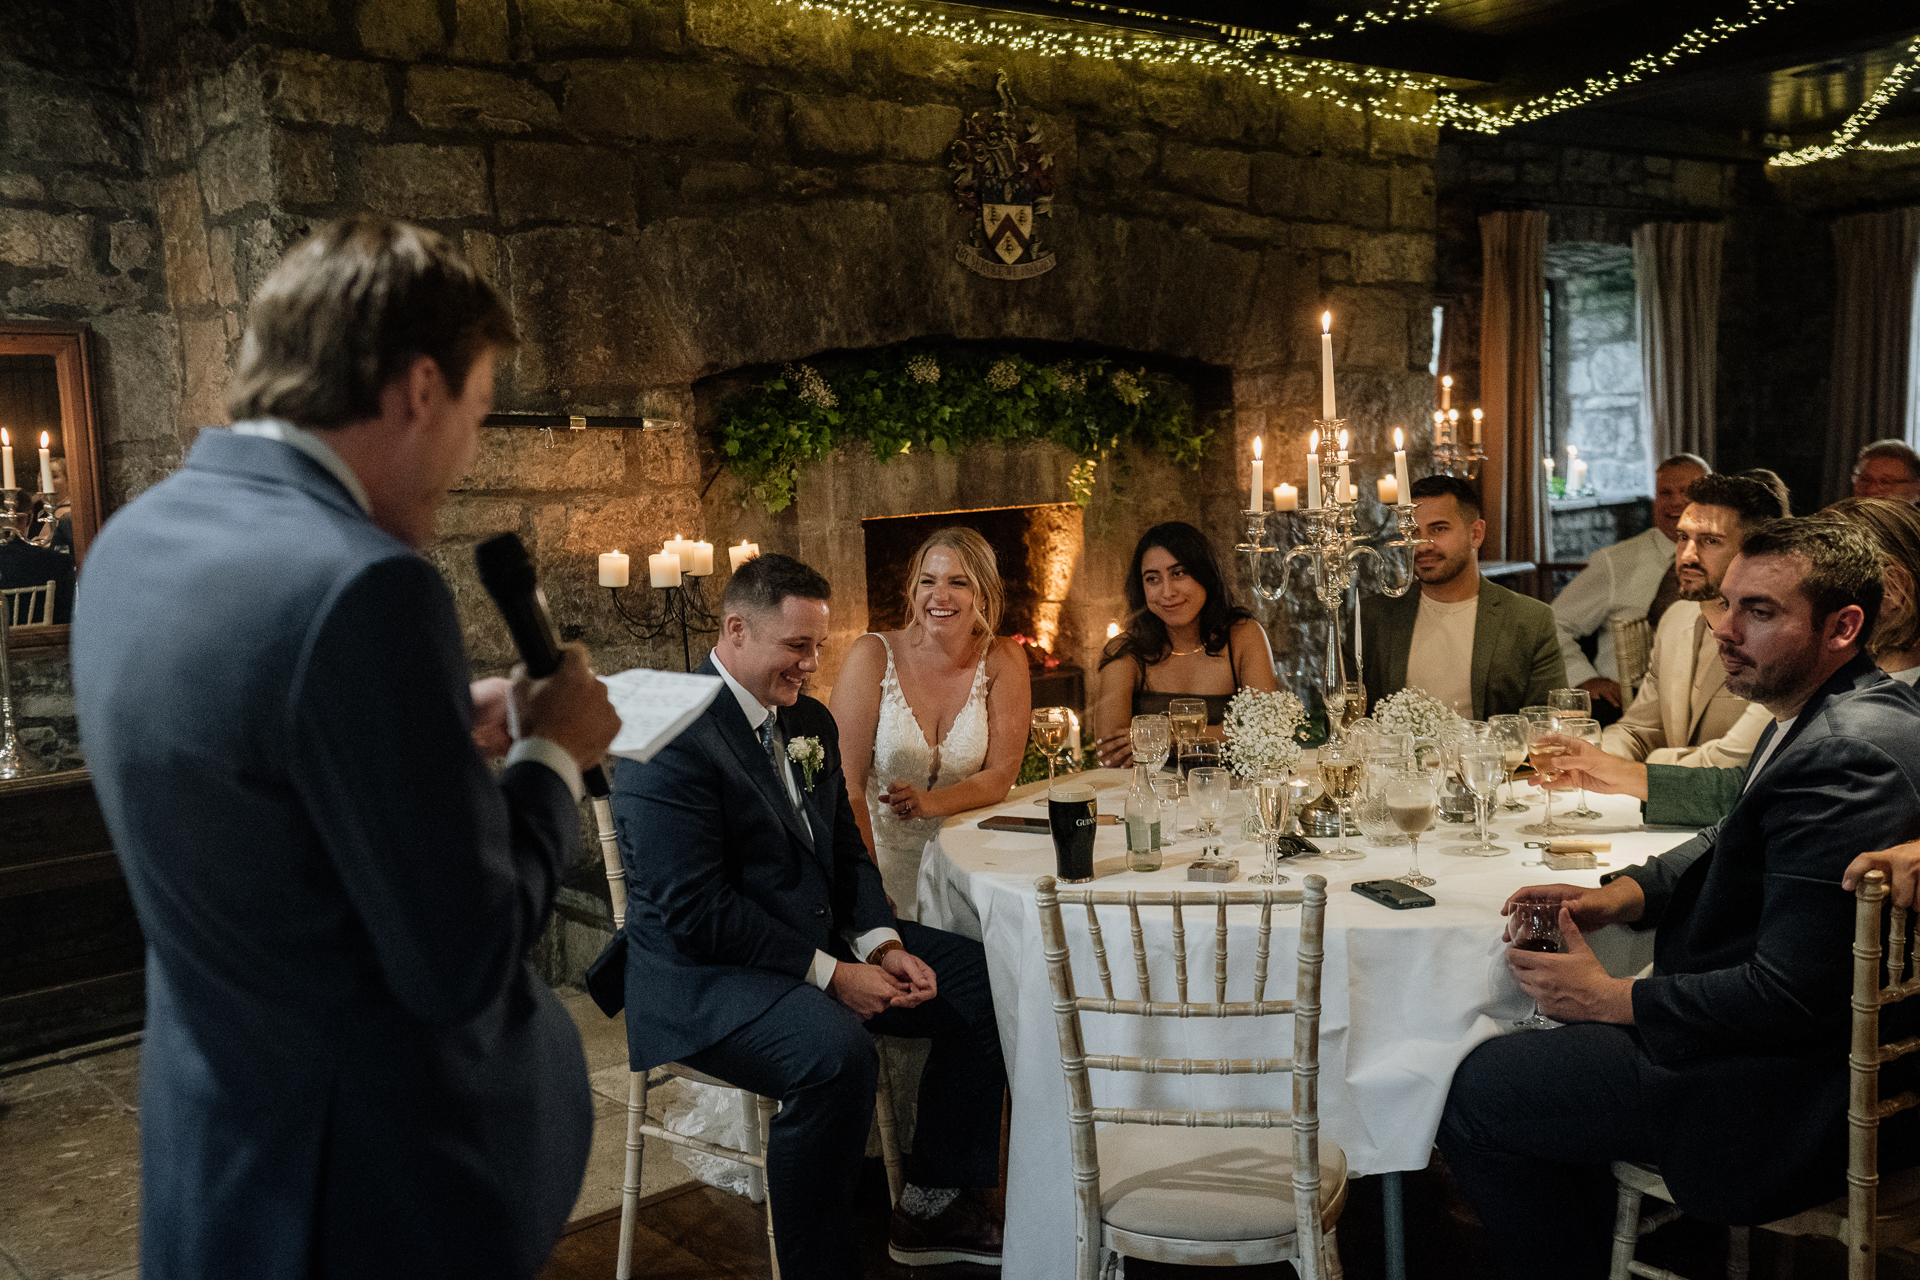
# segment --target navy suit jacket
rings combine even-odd
[[[373,525],[334,476],[286,443],[207,430],[183,467],[109,520],[87,559],[71,644],[78,714],[87,760],[148,941],[148,1025],[142,1064],[143,1274],[148,1277],[531,1277],[545,1261],[577,1194],[591,1137],[591,1103],[579,1037],[567,1014],[524,962],[579,845],[579,816],[565,782],[545,765],[521,762],[496,781],[471,744],[469,677],[450,591],[428,562]]]
[[[590,986],[610,1016],[632,995],[626,1018],[633,1069],[647,1069],[707,1048],[759,1015],[805,980],[816,950],[851,959],[843,934],[896,925],[877,870],[867,853],[848,802],[834,720],[824,705],[805,695],[777,716],[787,740],[811,736],[821,741],[827,759],[808,788],[795,765],[808,824],[799,822],[765,751],[731,690],[724,687],[702,716],[648,762],[618,761],[611,798],[629,892],[625,928],[596,962]],[[719,674],[709,657],[700,672]]]
[[[1854,856],[1920,835],[1920,697],[1860,657],[1841,669],[1809,700],[1780,744],[1719,826],[1625,874],[1639,882],[1648,901],[1641,925],[1657,927],[1655,974],[1633,984],[1635,1030],[1650,1060],[1648,1082],[1672,1144],[1658,1162],[1681,1207],[1714,1221],[1767,1222],[1844,1192],[1849,1016],[1855,901],[1838,883]],[[1911,1112],[1882,1128],[1882,1156],[1892,1168],[1920,1162]],[[1883,1041],[1920,1031],[1920,1012],[1911,1002],[1889,1007],[1882,1019]],[[1911,1086],[1916,1074],[1911,1059],[1883,1071],[1882,1097]]]

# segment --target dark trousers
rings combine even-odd
[[[719,1042],[683,1059],[687,1065],[782,1103],[770,1129],[768,1180],[781,1273],[786,1280],[844,1280],[861,1275],[855,1195],[874,1104],[877,1070],[873,1033],[932,1040],[921,1084],[914,1147],[904,1169],[908,1181],[927,1187],[991,1187],[997,1184],[999,1124],[1005,1075],[981,944],[904,920],[898,926],[904,946],[934,969],[939,995],[914,1009],[889,1009],[865,1023],[826,993],[805,983]]]
[[[1608,1162],[1619,1159],[1653,1162],[1660,1145],[1650,1123],[1643,1072],[1648,1060],[1630,1028],[1582,1023],[1553,1030],[1523,1031],[1481,1043],[1461,1064],[1454,1075],[1436,1142],[1455,1178],[1481,1220],[1503,1277],[1603,1278],[1607,1275],[1616,1194]]]

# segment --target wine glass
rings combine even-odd
[[[1263,869],[1247,878],[1251,884],[1286,884],[1291,878],[1278,872],[1279,838],[1288,820],[1288,786],[1284,780],[1266,779],[1248,783],[1246,788],[1254,814],[1258,822],[1264,858]]]
[[[1602,734],[1601,727],[1596,719],[1589,717],[1565,717],[1560,722],[1561,733],[1566,737],[1579,739],[1596,747],[1600,745]],[[1579,804],[1577,808],[1567,813],[1567,817],[1577,819],[1593,819],[1601,817],[1601,813],[1588,805],[1584,785],[1579,790]]]
[[[1193,794],[1192,775],[1202,769],[1216,769],[1230,777],[1230,772],[1224,768],[1222,756],[1222,743],[1205,738],[1188,741],[1181,745],[1179,763],[1187,778],[1187,790],[1190,798]],[[1194,827],[1187,830],[1183,834],[1200,834],[1199,817],[1196,811]]]
[[[1412,848],[1409,871],[1396,879],[1416,887],[1425,887],[1436,883],[1433,879],[1422,874],[1418,865],[1418,839],[1434,822],[1437,810],[1436,775],[1423,766],[1398,769],[1387,784],[1387,798],[1390,812],[1398,829],[1409,836]]]
[[[1560,901],[1520,901],[1512,904],[1509,929],[1514,949],[1552,953],[1565,953],[1567,946],[1559,925]],[[1541,1014],[1536,1003],[1531,1014],[1511,1024],[1518,1029],[1552,1029],[1559,1025]]]
[[[1052,790],[1057,766],[1057,754],[1066,741],[1069,729],[1068,712],[1064,707],[1046,707],[1033,710],[1030,721],[1030,735],[1032,743],[1046,758],[1048,765],[1048,792]],[[1047,794],[1043,793],[1034,802],[1038,807],[1047,805]]]
[[[1151,773],[1159,770],[1168,758],[1172,742],[1170,721],[1166,715],[1150,714],[1132,717],[1129,733],[1135,763]]]
[[[1529,835],[1555,836],[1577,834],[1577,830],[1555,822],[1551,811],[1553,792],[1550,785],[1560,776],[1559,759],[1567,750],[1558,721],[1548,717],[1530,719],[1527,727],[1529,760],[1543,784],[1542,789],[1546,811],[1542,821],[1522,827],[1520,832]]]
[[[1471,855],[1490,857],[1505,854],[1509,849],[1491,842],[1487,829],[1488,814],[1497,795],[1500,782],[1508,776],[1503,744],[1487,739],[1468,746],[1460,756],[1461,777],[1476,799],[1478,843],[1460,848],[1458,852]]]
[[[1207,726],[1207,704],[1203,698],[1176,698],[1169,701],[1167,715],[1170,725],[1176,758],[1182,753],[1186,744],[1193,741],[1204,739]]]
[[[1180,834],[1179,819],[1179,809],[1181,798],[1180,778],[1176,772],[1161,771],[1149,773],[1149,781],[1161,808],[1163,829],[1168,844]]]
[[[1221,852],[1217,827],[1225,815],[1231,784],[1231,774],[1227,769],[1213,766],[1200,766],[1189,770],[1187,787],[1204,842],[1202,857],[1211,859],[1219,856]]]
[[[1362,852],[1350,849],[1346,831],[1351,806],[1360,784],[1363,765],[1363,757],[1348,744],[1330,741],[1319,749],[1318,760],[1320,777],[1326,794],[1335,804],[1339,817],[1339,842],[1337,850],[1325,853],[1326,857],[1337,860],[1354,860],[1366,856]]]
[[[1526,762],[1527,756],[1526,722],[1520,715],[1491,716],[1487,722],[1504,755],[1508,787],[1508,802],[1498,808],[1503,813],[1524,813],[1529,806],[1518,801],[1514,793],[1514,779],[1520,766]]]
[[[1335,687],[1328,700],[1330,734],[1344,738],[1353,724],[1363,718],[1366,712],[1366,693],[1364,685],[1358,682],[1347,682]]]

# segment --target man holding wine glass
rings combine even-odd
[[[1848,1011],[1854,902],[1841,883],[1865,831],[1901,839],[1920,834],[1920,698],[1876,669],[1865,652],[1882,600],[1879,552],[1860,530],[1824,521],[1781,519],[1753,531],[1723,580],[1728,609],[1714,629],[1730,689],[1765,706],[1773,719],[1757,746],[1742,796],[1721,824],[1645,864],[1605,877],[1599,887],[1553,884],[1518,889],[1507,904],[1511,942],[1520,916],[1552,908],[1565,950],[1508,950],[1507,965],[1543,1015],[1570,1026],[1498,1037],[1479,1045],[1456,1070],[1436,1143],[1488,1231],[1505,1276],[1605,1276],[1614,1204],[1606,1162],[1623,1158],[1657,1165],[1682,1210],[1718,1223],[1766,1223],[1830,1199],[1845,1188]],[[1653,973],[1638,980],[1607,975],[1582,935],[1610,923],[1657,930]],[[1879,1148],[1888,1169],[1920,1163],[1920,1121],[1909,1112],[1882,1125]],[[1882,1038],[1894,1039],[1920,1029],[1920,1012],[1888,1008]],[[1880,1086],[1889,1093],[1920,1083],[1920,1063],[1888,1065]]]

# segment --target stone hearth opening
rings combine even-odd
[[[1081,563],[1085,537],[1083,509],[1069,502],[911,514],[863,519],[869,631],[895,630],[906,625],[908,577],[914,555],[926,538],[939,529],[957,525],[974,529],[992,546],[1007,595],[999,633],[1026,639],[1034,690],[1034,705],[1065,705],[1079,710],[1085,706],[1085,672],[1070,656],[1078,649],[1067,607]]]

